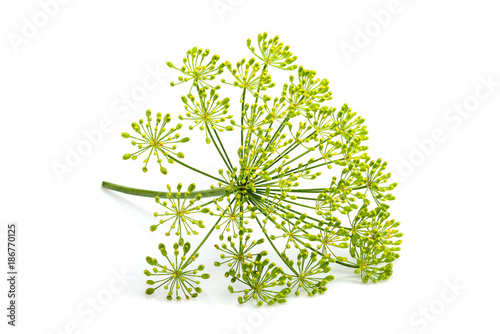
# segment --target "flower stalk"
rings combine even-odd
[[[102,185],[103,188],[131,195],[145,197],[151,197],[168,198],[169,192],[156,191],[152,190],[147,190],[135,188],[128,187],[104,181],[103,180]],[[194,198],[200,194],[203,198],[217,197],[224,196],[226,191],[225,188],[215,188],[213,189],[209,189],[190,192],[179,192],[181,198]]]

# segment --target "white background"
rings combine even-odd
[[[6,263],[5,244],[6,224],[18,222],[19,297],[18,326],[7,333],[47,333],[171,332],[175,330],[212,333],[340,332],[361,333],[442,333],[499,332],[498,244],[499,224],[498,132],[500,99],[500,61],[498,6],[491,0],[459,1],[401,0],[385,26],[377,24],[373,14],[391,8],[390,1],[260,1],[256,0],[186,1],[70,1],[57,7],[46,22],[39,1],[3,1],[0,6],[1,38],[0,86],[1,136],[0,193],[1,261]],[[404,235],[400,260],[396,261],[392,279],[376,284],[363,284],[347,270],[334,267],[335,280],[323,296],[289,298],[289,303],[270,308],[237,304],[236,297],[228,293],[223,271],[212,266],[217,254],[209,242],[202,250],[202,259],[212,277],[203,283],[204,292],[195,301],[169,302],[145,295],[145,255],[158,256],[157,245],[162,235],[149,232],[156,206],[153,200],[112,193],[99,188],[102,180],[162,191],[168,183],[196,181],[200,190],[211,182],[170,165],[168,177],[159,174],[153,164],[150,173],[142,174],[139,162],[121,161],[130,144],[119,136],[150,107],[153,112],[169,112],[175,117],[183,110],[179,97],[186,87],[172,88],[167,84],[178,75],[165,65],[166,59],[179,63],[187,49],[195,45],[209,49],[234,62],[249,55],[245,41],[264,31],[281,38],[299,58],[297,63],[318,71],[318,76],[330,79],[334,107],[345,103],[365,118],[370,134],[370,156],[384,158],[400,182],[391,214],[401,222]],[[192,141],[190,161],[216,171],[221,163],[201,139]],[[104,121],[112,128],[90,147],[90,153],[68,166],[66,159]],[[124,108],[123,97],[137,90],[156,67],[158,87],[148,90],[141,101],[131,101],[133,106]],[[2,334],[6,326],[6,280],[0,284]],[[71,169],[58,177],[53,167],[59,163]],[[356,53],[346,57],[341,47],[356,46]],[[367,41],[358,32],[370,28]],[[29,21],[40,26],[29,34]],[[104,302],[91,309],[92,299]],[[481,82],[489,79],[496,83],[490,87]],[[434,133],[440,133],[438,140],[430,141]],[[462,116],[456,112],[461,105],[465,111]]]

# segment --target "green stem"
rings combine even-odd
[[[217,133],[218,132],[214,130],[214,133],[224,153],[228,163],[229,163],[230,170],[232,171],[234,168],[225,149],[224,146]]]
[[[295,143],[278,156],[276,159],[274,159],[273,163],[266,168],[266,170],[273,166],[275,164],[283,158],[283,157],[287,155],[300,145],[300,144]],[[289,161],[285,164],[283,164],[283,166],[287,165],[292,162],[304,155],[311,152],[311,150],[309,150],[294,158],[294,159]],[[307,137],[304,139],[308,139],[316,134],[316,131],[312,133]],[[319,145],[323,143],[321,142],[315,146],[313,147],[315,148],[319,146]]]
[[[223,217],[223,216],[227,210],[227,207],[222,214],[216,222],[209,231],[201,242],[197,247],[191,254],[191,255],[184,265],[183,265],[182,269],[186,268],[190,263],[194,261],[193,257],[195,257],[198,251],[203,245],[217,226],[219,222]],[[228,207],[235,201],[235,197],[230,202]]]
[[[324,143],[324,141],[320,141],[320,143],[313,147],[315,149],[313,150],[309,150],[309,149],[296,157],[294,159],[290,160],[283,164],[283,166],[285,166],[300,158],[305,155],[309,153],[314,151],[317,147]]]
[[[337,261],[336,259],[332,259],[327,257],[321,252],[309,246],[299,239],[295,238],[294,240],[298,241],[300,243],[304,246],[315,252],[323,257],[328,258],[329,261],[344,266],[352,268],[359,268],[359,266],[357,265],[341,261]],[[261,213],[265,214],[267,218],[269,218],[275,225],[276,221],[270,216],[261,211]],[[255,201],[252,201],[254,205],[258,206],[259,208],[261,207],[257,200],[253,200]],[[296,212],[297,214],[301,214],[300,213],[293,210],[288,209],[289,211]],[[286,221],[293,225],[295,225],[287,219],[285,218]],[[299,229],[305,233],[307,233],[301,229]],[[260,223],[257,218],[257,220],[260,226]],[[281,210],[279,210],[283,212],[285,211]],[[278,204],[278,206],[282,206],[280,205]],[[251,196],[254,197],[256,196]],[[312,217],[307,217],[310,218]]]
[[[347,267],[351,268],[355,268],[355,269],[359,268],[359,265],[349,263],[330,258],[326,256],[321,252],[313,248],[307,244],[305,244],[302,240],[298,239],[296,239],[297,241],[307,248],[316,253],[322,257],[328,259],[328,261],[334,263]]]
[[[168,158],[170,158],[176,162],[192,170],[204,175],[221,182],[225,184],[227,184],[228,183],[224,180],[220,179],[216,177],[201,171],[184,163],[179,160],[175,158],[170,155],[168,155]]]
[[[241,101],[242,105],[241,106],[241,129],[240,134],[241,144],[242,148],[244,145],[243,136],[244,138],[243,130],[244,122],[244,118],[243,114],[245,105],[245,101],[246,89],[245,87],[243,90]],[[241,157],[242,158],[243,156],[243,152]]]
[[[287,192],[311,193],[322,193],[325,189],[325,188],[317,188],[313,189],[292,189]]]
[[[102,186],[103,188],[108,189],[119,192],[137,196],[150,197],[154,197],[167,198],[169,192],[156,191],[140,189],[123,186],[103,181]],[[184,192],[181,192],[181,198],[193,198],[200,194],[202,195],[202,198],[207,197],[216,197],[225,195],[225,188],[222,187],[218,188],[190,192],[188,195]],[[171,194],[175,195],[176,191]]]
[[[264,227],[261,223],[257,217],[256,216],[256,220],[269,243],[270,243],[272,247],[280,258],[290,270],[294,272],[297,276],[298,275],[297,271],[289,264],[289,262],[284,259],[283,258],[282,253],[280,253],[274,244],[271,240],[264,228]],[[250,201],[254,203],[253,204],[259,207],[260,207],[259,203],[252,201],[252,200]],[[267,214],[266,217],[268,217]]]
[[[220,150],[212,135],[210,129],[207,128],[207,131],[212,141],[212,142],[216,148],[220,156],[223,160],[226,166],[229,170],[231,170],[233,169],[231,163],[227,161],[225,157]],[[216,131],[213,132],[216,133]]]
[[[255,102],[254,102],[256,110],[257,110],[257,105],[259,96],[261,89],[261,84],[260,80],[262,80],[262,77],[268,66],[268,64],[265,64],[263,67],[259,77],[259,85],[257,91],[255,95]],[[246,150],[246,142],[248,141],[249,145],[251,143],[252,137],[252,132],[248,130],[247,131],[247,132],[244,144],[245,144],[244,147],[245,149],[243,150],[242,157],[243,158],[245,150]],[[243,118],[242,120],[242,126],[243,124]],[[253,157],[257,156],[257,154]],[[253,161],[255,160],[253,159],[252,159]],[[251,106],[250,109],[251,111]],[[257,141],[256,144],[257,146]]]

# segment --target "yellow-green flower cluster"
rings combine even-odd
[[[162,164],[162,156],[166,158],[169,163],[173,163],[175,155],[178,158],[183,158],[184,154],[180,152],[175,152],[178,143],[184,143],[189,141],[189,137],[180,138],[180,133],[174,133],[182,128],[181,123],[168,130],[165,125],[171,121],[170,114],[166,114],[162,119],[161,113],[157,113],[156,118],[156,124],[153,129],[152,124],[151,110],[146,110],[146,121],[140,119],[138,123],[132,122],[132,128],[139,136],[130,135],[129,133],[122,133],[122,137],[127,138],[132,138],[132,145],[138,148],[137,152],[123,155],[124,161],[129,159],[136,160],[141,154],[147,154],[147,158],[143,161],[144,163],[143,171],[147,172],[147,166],[152,154],[159,165],[162,174],[167,174],[167,169]]]
[[[158,288],[162,287],[167,291],[166,298],[169,300],[175,299],[180,300],[182,294],[186,299],[195,298],[203,290],[196,285],[200,285],[200,279],[208,279],[211,275],[198,273],[204,270],[204,266],[200,265],[195,269],[188,270],[187,266],[193,262],[199,255],[194,253],[188,260],[186,256],[190,249],[190,243],[185,241],[181,238],[178,243],[173,244],[174,253],[173,257],[168,255],[164,244],[159,244],[159,249],[161,253],[167,260],[167,265],[160,264],[156,258],[146,257],[146,262],[153,267],[151,273],[148,269],[144,271],[145,275],[151,278],[145,282],[149,285],[154,286],[146,289],[146,294],[153,294]],[[183,255],[179,256],[182,250]]]
[[[139,150],[123,158],[135,160],[140,154],[147,154],[144,171],[152,154],[157,159],[162,173],[166,174],[161,157],[202,175],[212,182],[210,189],[196,190],[192,183],[184,193],[180,183],[173,192],[169,185],[166,192],[136,189],[105,183],[107,188],[136,195],[154,197],[163,210],[154,214],[160,221],[150,227],[153,232],[164,224],[168,225],[167,237],[173,234],[180,240],[174,244],[174,258],[167,255],[164,244],[160,244],[160,251],[168,260],[167,265],[160,265],[156,259],[146,258],[154,272],[145,271],[148,276],[162,276],[160,280],[147,280],[154,287],[147,290],[149,295],[162,285],[168,290],[167,298],[194,297],[200,292],[197,279],[202,269],[187,270],[211,235],[219,233],[218,240],[227,242],[215,247],[221,254],[216,266],[228,266],[225,276],[230,279],[229,292],[238,294],[240,304],[253,300],[259,305],[285,302],[287,295],[304,293],[310,296],[324,293],[334,277],[331,273],[333,264],[348,267],[365,282],[376,282],[390,277],[400,248],[402,234],[398,229],[399,223],[389,217],[389,202],[396,198],[390,193],[397,185],[390,180],[386,161],[369,157],[367,145],[368,133],[365,120],[345,104],[338,110],[328,104],[332,97],[329,80],[318,78],[316,71],[293,64],[297,58],[277,37],[270,38],[266,33],[258,35],[256,46],[249,40],[247,45],[254,57],[237,61],[235,65],[228,61],[218,64],[220,57],[216,55],[208,59],[209,51],[195,47],[189,50],[182,66],[167,62],[168,67],[182,72],[176,84],[190,82],[189,90],[181,96],[187,113],[178,117],[190,128],[204,130],[206,143],[214,146],[216,154],[209,162],[220,164],[218,173],[212,174],[203,170],[198,158],[177,153],[177,145],[190,139],[180,137],[181,123],[169,130],[165,127],[171,116],[157,115],[154,128],[150,111],[146,112],[147,119],[131,124],[138,136],[123,134]],[[272,97],[275,84],[270,72],[277,69],[290,71],[289,79]],[[216,81],[229,84],[223,89],[236,89],[240,97],[238,104],[229,104],[228,93],[221,94],[222,88]],[[237,150],[227,150],[227,141],[237,142]],[[208,213],[207,227],[201,217]],[[190,243],[199,243],[194,250],[190,250]],[[177,180],[182,175],[169,175]]]

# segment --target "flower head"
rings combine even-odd
[[[210,86],[208,82],[214,79],[218,75],[222,73],[225,64],[216,65],[220,58],[220,56],[216,55],[212,56],[208,62],[204,62],[211,52],[208,49],[204,50],[200,48],[194,47],[186,52],[186,56],[183,60],[183,66],[179,68],[175,67],[172,62],[167,62],[168,66],[181,72],[185,76],[178,76],[178,83],[171,82],[171,87],[186,82],[192,81],[191,89],[199,85],[204,86]]]
[[[202,220],[193,219],[193,215],[204,213],[210,213],[210,209],[195,204],[202,198],[202,194],[192,194],[195,189],[194,183],[190,185],[187,192],[181,194],[182,184],[179,183],[177,187],[177,192],[172,193],[171,185],[167,185],[168,193],[166,194],[167,200],[161,201],[158,196],[155,198],[156,202],[163,206],[165,210],[163,213],[154,212],[154,217],[164,217],[155,225],[151,225],[150,230],[155,231],[161,225],[165,223],[170,224],[170,229],[166,234],[168,237],[173,229],[177,236],[181,236],[184,230],[187,235],[198,234],[195,228],[203,228],[205,227]]]
[[[351,255],[355,258],[359,267],[355,272],[361,274],[362,280],[366,282],[370,280],[374,282],[389,278],[392,274],[392,262],[400,256],[397,252],[401,249],[398,247],[401,243],[400,237],[403,235],[396,228],[400,224],[394,220],[387,220],[390,214],[382,207],[377,207],[372,210],[368,210],[366,205],[361,208],[353,223],[350,237],[351,241],[350,250]]]
[[[294,82],[294,77],[290,75],[290,84],[285,84],[283,87],[282,96],[285,98],[289,105],[289,109],[294,112],[299,112],[309,117],[320,108],[320,104],[327,100],[332,99],[332,94],[329,90],[329,80],[316,78],[316,71],[303,69],[305,68],[299,66],[298,73],[298,82]]]
[[[166,223],[170,228],[166,234],[174,233],[182,239],[174,245],[175,262],[161,244],[160,250],[169,262],[164,266],[149,257],[147,262],[155,267],[150,275],[165,275],[160,281],[151,280],[147,283],[156,286],[165,285],[171,298],[183,294],[191,298],[198,293],[195,287],[198,269],[188,270],[198,251],[216,233],[222,243],[215,245],[221,253],[216,266],[228,266],[225,276],[231,278],[230,292],[239,294],[238,301],[244,303],[253,300],[259,305],[285,302],[289,293],[314,295],[324,293],[333,276],[329,274],[332,265],[349,267],[365,282],[387,279],[392,273],[393,263],[398,257],[401,233],[397,230],[399,223],[389,219],[389,203],[395,197],[390,193],[397,185],[389,182],[391,174],[386,172],[387,162],[371,159],[367,150],[368,131],[364,119],[345,104],[339,109],[329,105],[332,95],[328,80],[319,78],[316,71],[292,64],[298,59],[277,37],[271,38],[266,33],[257,35],[257,46],[247,43],[254,58],[244,58],[233,65],[229,62],[218,65],[219,56],[207,59],[209,52],[195,47],[189,50],[183,66],[178,68],[168,61],[167,65],[182,72],[178,83],[191,82],[190,89],[181,96],[187,113],[179,118],[189,122],[189,129],[202,129],[207,144],[213,145],[216,153],[209,163],[220,163],[216,175],[203,170],[204,161],[183,162],[184,154],[176,153],[177,143],[188,141],[179,137],[180,124],[169,131],[164,127],[171,117],[157,115],[157,126],[152,130],[150,111],[145,122],[133,123],[133,129],[141,135],[132,138],[140,150],[123,158],[134,158],[146,152],[157,157],[161,172],[167,172],[162,165],[161,156],[217,183],[204,190],[196,190],[193,183],[184,193],[180,183],[176,191],[160,192],[127,189],[122,191],[147,196],[156,196],[156,201],[164,208],[154,215],[162,219],[150,228],[153,232]],[[231,105],[221,87],[209,83],[222,73],[226,66],[226,79],[221,78],[225,88],[238,90],[239,103]],[[276,69],[292,71],[288,81],[274,93]],[[189,243],[183,241],[184,236],[200,243],[189,257]],[[201,214],[207,214],[211,218],[206,229]],[[227,149],[226,142],[236,143],[234,151]],[[146,293],[152,293],[157,288],[149,288]],[[271,262],[271,255],[280,263]],[[259,239],[250,242],[257,233]],[[181,249],[185,254],[178,259]]]
[[[219,99],[217,91],[221,86],[217,86],[209,90],[209,94],[207,94],[208,87],[204,88],[200,88],[198,92],[200,101],[198,102],[192,94],[188,94],[188,96],[182,96],[182,100],[185,104],[185,108],[187,112],[185,116],[178,115],[180,119],[183,120],[193,121],[195,125],[190,125],[189,128],[191,130],[197,127],[201,130],[205,130],[206,139],[207,145],[211,142],[210,137],[212,136],[209,130],[218,131],[222,132],[225,130],[231,131],[235,128],[221,124],[225,121],[233,119],[233,115],[227,115],[229,106],[229,98]]]
[[[233,239],[230,235],[227,237],[228,245],[224,243],[220,246],[215,244],[215,248],[223,252],[220,254],[221,260],[214,263],[218,267],[226,263],[229,267],[229,271],[225,273],[226,277],[232,277],[232,281],[235,282],[237,278],[240,278],[242,273],[243,264],[251,262],[258,255],[264,256],[267,255],[267,251],[262,251],[258,253],[251,253],[255,246],[262,244],[265,240],[263,238],[256,241],[254,240],[249,242],[251,237],[249,233],[244,237],[243,231],[238,237]]]
[[[250,300],[255,300],[259,307],[265,303],[271,305],[277,302],[282,303],[286,301],[285,297],[289,293],[289,289],[279,288],[279,287],[284,285],[287,277],[283,274],[283,270],[274,263],[271,263],[269,259],[262,260],[262,255],[259,254],[254,261],[242,264],[242,269],[243,273],[241,278],[235,280],[247,287],[242,290],[236,290],[231,286],[228,287],[231,293],[242,293],[243,295],[238,297],[238,302],[241,304],[245,303]]]
[[[289,70],[293,70],[297,68],[297,65],[290,65],[298,58],[290,51],[289,50],[290,46],[284,46],[284,44],[279,41],[279,35],[271,39],[267,39],[268,35],[266,32],[262,34],[259,34],[257,38],[258,46],[258,51],[256,51],[255,47],[251,46],[251,39],[247,39],[247,46],[253,54],[261,60],[264,64],[275,67],[280,69]]]
[[[174,298],[180,300],[182,294],[187,299],[198,297],[198,294],[202,292],[202,288],[195,286],[200,284],[200,279],[208,279],[211,275],[198,273],[204,270],[204,266],[200,265],[195,269],[188,270],[187,266],[193,262],[199,255],[195,254],[188,258],[186,256],[190,249],[189,241],[185,243],[181,238],[179,242],[173,245],[174,250],[173,255],[168,255],[164,244],[159,244],[159,249],[162,254],[167,260],[167,265],[160,264],[156,258],[146,257],[147,263],[153,266],[152,273],[148,270],[144,271],[145,275],[155,279],[150,279],[145,282],[153,287],[146,289],[146,294],[153,294],[158,288],[163,287],[168,292],[166,297],[169,301]],[[182,254],[179,258],[180,253],[179,248],[181,248]]]
[[[167,174],[167,169],[162,164],[162,156],[166,158],[169,163],[173,163],[173,156],[183,158],[184,154],[180,152],[176,152],[177,144],[189,141],[189,137],[180,138],[180,133],[174,133],[181,129],[182,125],[180,124],[168,130],[165,125],[171,121],[170,114],[166,114],[162,119],[161,113],[157,113],[156,118],[156,124],[153,129],[152,124],[151,110],[146,110],[146,121],[140,118],[139,123],[132,122],[132,129],[140,136],[134,136],[127,133],[122,133],[122,137],[127,138],[132,138],[132,145],[137,147],[137,151],[133,153],[123,155],[124,160],[130,159],[135,160],[142,154],[148,155],[144,162],[143,172],[147,172],[147,166],[152,154],[159,165],[162,174]]]
[[[229,62],[226,62],[225,65],[235,78],[234,82],[230,83],[235,86],[249,91],[253,96],[258,97],[260,91],[264,91],[270,88],[274,87],[275,83],[273,83],[270,75],[265,67],[263,68],[261,64],[255,61],[255,57],[247,61],[245,58],[236,63],[236,68],[233,68]],[[226,79],[222,79],[222,83],[226,83]]]
[[[296,270],[288,278],[287,286],[293,291],[294,289],[296,295],[300,295],[300,290],[304,290],[310,297],[318,293],[322,293],[326,291],[326,284],[334,279],[333,275],[324,276],[332,269],[328,266],[330,262],[326,259],[318,259],[318,254],[312,251],[311,255],[307,249],[302,249],[297,256],[297,261],[295,265]],[[293,260],[289,262],[293,265]]]

